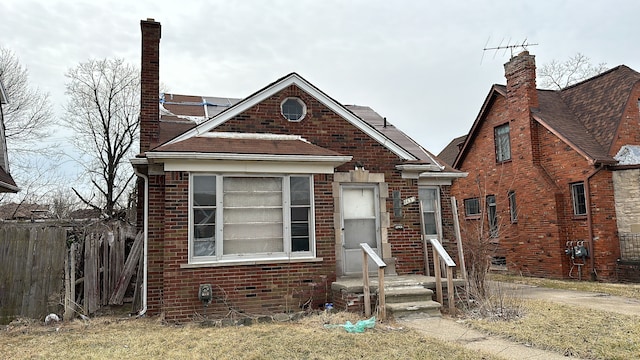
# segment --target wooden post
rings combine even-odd
[[[440,304],[443,304],[443,293],[441,275],[439,256],[436,248],[433,245],[433,255],[434,271],[436,279],[436,291],[437,299]]]
[[[386,318],[386,303],[384,285],[385,285],[384,274],[384,268],[378,268],[378,274],[379,284],[378,288],[379,310],[379,314],[380,320],[385,320]]]
[[[71,293],[71,287],[76,285],[71,283],[70,278],[70,267],[71,249],[69,249],[66,256],[64,264],[65,278],[65,289],[64,308],[63,321],[69,321],[73,314],[71,310],[71,300],[72,302],[70,291]]]
[[[424,226],[424,217],[423,206],[422,201],[419,201],[419,205],[421,224],[421,231],[423,243],[423,250],[425,266],[425,275],[427,276],[431,276],[430,271],[429,257],[428,250],[428,241],[424,234],[425,233]]]
[[[369,282],[368,267],[368,257],[366,251],[363,250],[363,291],[365,311],[365,316],[371,316],[370,290]]]
[[[462,242],[461,235],[456,199],[452,196],[451,198],[454,228],[457,243],[459,263],[460,268],[462,275],[465,280],[467,279],[467,275]]]
[[[449,266],[447,266],[447,280],[448,300],[450,315],[455,315],[456,310],[455,303],[454,285],[453,278],[453,268]]]

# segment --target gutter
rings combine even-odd
[[[137,176],[141,177],[144,181],[144,194],[143,227],[143,277],[142,300],[142,309],[139,311],[138,316],[144,316],[147,311],[148,305],[147,307],[148,270],[148,206],[149,184],[149,178],[144,174],[139,172],[135,166],[134,168],[134,172]]]
[[[591,193],[590,188],[590,179],[603,169],[603,165],[601,163],[597,168],[586,177],[585,182],[585,198],[587,210],[587,223],[589,238],[588,238],[590,250],[591,279],[593,281],[597,280],[597,273],[595,267],[595,256],[593,240],[594,235],[592,218],[591,209],[591,202],[590,197]]]

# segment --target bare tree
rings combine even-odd
[[[84,203],[96,209],[100,209],[108,216],[114,216],[123,202],[126,202],[126,192],[134,176],[132,169],[126,162],[133,154],[138,136],[139,126],[138,118],[139,110],[139,72],[137,68],[126,63],[121,58],[85,61],[67,72],[66,93],[69,97],[64,121],[74,133],[73,145],[86,156],[77,160],[84,168],[90,180],[94,192],[91,196],[76,189],[74,191]]]
[[[537,77],[540,83],[541,88],[559,90],[599,74],[607,70],[606,62],[595,65],[591,63],[590,58],[578,52],[577,54],[562,62],[555,59],[539,68],[537,72]]]
[[[47,149],[43,145],[42,139],[49,136],[51,128],[54,124],[52,107],[48,94],[29,86],[28,71],[21,63],[13,51],[0,46],[0,76],[10,102],[3,107],[6,139],[11,153],[17,155],[31,154],[35,152],[42,153]],[[20,166],[20,162],[15,162],[16,166]]]

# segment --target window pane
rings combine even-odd
[[[231,240],[241,240],[245,239],[249,240],[254,239],[265,239],[278,237],[278,238],[282,239],[283,233],[283,228],[282,223],[258,224],[242,223],[244,224],[225,224],[224,231],[224,241]]]
[[[294,221],[302,221],[307,222],[309,218],[309,214],[310,210],[308,207],[293,207],[295,208],[291,208],[291,220]]]
[[[283,252],[282,242],[282,238],[262,238],[264,239],[242,240],[225,240],[223,244],[223,253],[227,255],[249,254],[262,253],[270,253]]]
[[[225,224],[259,223],[283,223],[283,214],[280,208],[275,209],[261,208],[232,208],[234,209],[225,208],[223,216]]]
[[[512,223],[513,222],[517,222],[517,212],[516,195],[514,191],[510,191],[508,195],[509,197],[510,214]]]
[[[291,233],[292,237],[308,237],[309,233],[309,228],[308,223],[295,223],[291,224]]]
[[[282,105],[282,113],[285,118],[289,120],[294,121],[301,119],[303,115],[304,110],[302,104],[296,99],[291,98],[286,100]]]
[[[194,241],[194,252],[193,256],[215,256],[215,242],[213,241]]]
[[[471,199],[465,199],[464,202],[465,209],[465,213],[467,216],[478,215],[480,214],[479,203],[479,199],[477,198],[473,198]]]
[[[511,158],[510,149],[509,124],[505,124],[494,129],[494,137],[496,152],[496,161],[500,162],[508,160]]]
[[[577,183],[571,185],[572,189],[573,205],[575,215],[584,215],[587,213],[586,208],[586,199],[585,194],[584,183]]]
[[[359,243],[367,243],[373,248],[377,247],[376,229],[375,228],[376,224],[375,219],[352,219],[354,220],[344,219],[344,230],[345,236],[350,236],[350,239],[345,239],[345,244],[350,244],[355,248],[359,248]]]
[[[215,209],[195,209],[193,210],[194,214],[194,224],[214,224],[215,222]]]
[[[494,238],[498,236],[498,232],[497,211],[495,198],[494,194],[486,197],[487,207],[487,214],[488,218],[489,226],[490,237],[494,237]]]
[[[308,236],[304,238],[292,238],[292,251],[294,252],[309,251],[310,249],[309,240]]]
[[[293,177],[293,175],[290,179],[291,199],[291,205],[310,205],[310,177]]]
[[[211,256],[215,255],[215,225],[194,225],[194,251],[193,256]]]
[[[433,235],[437,234],[437,230],[436,223],[435,214],[433,213],[424,213],[424,219],[425,235]]]
[[[343,188],[343,197],[342,201],[349,206],[348,216],[351,218],[366,218],[368,217],[375,218],[374,195],[374,189],[368,188],[363,188],[353,189]]]
[[[216,202],[216,176],[193,176],[193,206],[215,206]]]

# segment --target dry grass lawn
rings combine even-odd
[[[588,359],[640,359],[640,317],[623,315],[607,312],[581,309],[576,307],[543,301],[523,300],[524,315],[520,318],[508,321],[493,321],[485,319],[468,320],[475,329],[504,336],[513,340],[540,348]]]
[[[515,294],[504,294],[504,303],[517,305],[521,314],[506,321],[486,318],[474,318],[467,321],[472,327],[482,331],[503,336],[512,340],[564,354],[589,359],[640,359],[640,316],[631,316],[602,311],[598,311],[546,301],[521,299]],[[640,286],[636,285],[567,281],[517,277],[496,276],[492,275],[491,280],[508,281],[547,287],[595,292],[640,299]]]
[[[594,292],[631,298],[640,299],[640,284],[620,284],[585,281],[556,280],[550,279],[525,277],[494,274],[489,275],[490,280],[511,282],[550,288],[572,290]]]
[[[460,346],[446,343],[425,337],[417,332],[389,324],[377,324],[375,328],[359,334],[348,333],[341,328],[325,329],[324,323],[343,324],[346,319],[355,322],[359,319],[353,314],[312,316],[296,322],[259,324],[242,327],[203,327],[198,324],[174,325],[164,325],[156,319],[120,319],[113,317],[96,318],[87,323],[78,320],[70,323],[51,326],[28,323],[12,324],[0,333],[0,358],[13,359],[206,359],[495,359],[495,357],[464,349]]]

